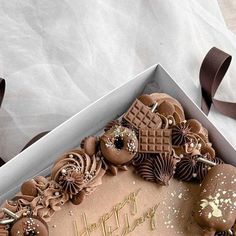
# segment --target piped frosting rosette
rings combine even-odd
[[[62,191],[60,186],[54,181],[46,178],[42,176],[39,176],[27,181],[21,186],[21,195],[15,196],[12,200],[8,200],[4,203],[3,207],[7,208],[12,212],[17,214],[19,217],[23,216],[32,215],[39,216],[48,223],[55,212],[60,210],[62,205],[69,200],[69,196],[66,192]]]
[[[51,178],[61,186],[62,190],[69,194],[69,197],[74,204],[79,204],[83,200],[85,196],[93,192],[96,188],[98,186],[102,184],[102,178],[106,171],[102,167],[102,162],[96,159],[95,155],[91,156],[87,155],[84,151],[79,149],[77,150],[73,150],[67,153],[57,160],[54,165],[51,174]]]

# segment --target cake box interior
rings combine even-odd
[[[102,130],[106,123],[121,116],[128,108],[132,103],[136,97],[144,93],[161,92],[169,94],[178,100],[182,105],[188,118],[194,118],[198,120],[208,129],[210,138],[217,153],[225,162],[232,164],[236,166],[235,150],[231,145],[208,119],[202,111],[197,106],[183,91],[160,64],[156,64],[139,74],[128,82],[117,88],[85,108],[57,127],[45,136],[28,148],[19,154],[3,166],[0,169],[0,203],[12,197],[17,193],[22,182],[37,175],[49,175],[51,167],[55,160],[63,153],[73,148],[78,147],[80,142],[84,137],[98,133]]]

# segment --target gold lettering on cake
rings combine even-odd
[[[150,220],[150,224],[151,230],[155,230],[156,228],[155,216],[156,212],[157,209],[159,204],[151,208],[142,216],[134,220],[134,222],[131,227],[130,224],[129,215],[127,214],[125,214],[126,222],[124,230],[122,234],[122,236],[124,236],[134,231],[136,227],[143,223],[148,219]]]
[[[125,199],[114,206],[111,211],[106,213],[102,215],[96,223],[88,223],[87,215],[84,213],[82,213],[82,217],[84,226],[81,232],[79,232],[78,222],[74,220],[74,229],[76,233],[76,236],[90,236],[92,232],[93,232],[99,229],[102,231],[102,236],[118,236],[116,231],[120,230],[122,232],[121,235],[124,236],[134,231],[138,226],[147,221],[149,221],[151,230],[154,230],[156,227],[156,223],[155,216],[158,204],[151,208],[141,216],[137,218],[130,224],[130,215],[126,212],[124,216],[125,218],[125,223],[123,227],[120,220],[121,210],[128,205],[130,206],[130,212],[132,217],[136,215],[138,210],[137,197],[141,189],[138,190],[129,194]],[[111,224],[110,226],[108,221],[113,218],[115,222],[115,224],[112,228]]]

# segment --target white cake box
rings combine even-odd
[[[60,125],[27,149],[19,154],[0,168],[0,205],[6,199],[12,198],[19,189],[22,182],[37,175],[46,175],[50,173],[50,169],[55,160],[64,152],[78,146],[81,140],[86,136],[95,134],[102,130],[106,123],[121,116],[133,102],[135,98],[143,93],[162,92],[167,93],[180,101],[184,108],[187,117],[197,119],[208,129],[210,138],[217,153],[226,162],[236,166],[235,150],[232,146],[223,136],[189,97],[183,91],[163,68],[159,65],[154,65],[138,75],[134,78],[101,98],[76,114],[65,122]]]

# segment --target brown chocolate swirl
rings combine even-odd
[[[170,180],[173,176],[175,168],[175,164],[174,160],[169,154],[165,153],[161,154],[158,154],[154,157],[148,159],[141,164],[138,168],[138,174],[143,178],[148,181],[150,181],[158,183],[162,185],[168,185]]]
[[[194,178],[196,178],[197,174],[196,175],[197,170],[196,165],[197,165],[196,156],[192,156],[187,154],[184,154],[183,158],[181,158],[180,162],[177,163],[175,172],[175,176],[179,179],[185,181],[190,181]]]
[[[198,157],[199,157],[209,160],[217,164],[223,164],[223,162],[220,158],[216,158],[213,160],[212,160],[210,155],[209,154],[201,155],[194,155],[184,154],[184,157],[177,163],[175,172],[175,176],[179,179],[184,181],[188,181],[197,180],[201,182],[204,179],[211,167],[208,165],[202,162],[197,161]]]
[[[190,130],[189,126],[185,123],[187,122],[182,122],[178,124],[177,123],[174,127],[173,125],[172,132],[172,143],[175,145],[182,145],[188,142],[188,135],[191,133]]]
[[[99,160],[97,161],[95,156],[90,156],[86,154],[83,150],[77,149],[79,150],[72,150],[71,152],[67,153],[60,158],[54,165],[52,170],[51,177],[54,180],[60,185],[63,190],[69,194],[70,198],[78,194],[83,190],[87,194],[93,192],[97,186],[101,184],[101,179],[105,172],[101,167],[103,163]]]
[[[133,167],[134,166],[138,166],[142,164],[143,162],[149,158],[151,158],[151,154],[145,153],[136,153],[136,154],[132,160]]]
[[[78,171],[73,170],[69,170],[68,169],[67,174],[63,175],[62,174],[59,178],[59,183],[62,187],[63,190],[71,195],[76,195],[78,193],[78,189],[80,189],[80,187],[83,183],[83,174],[76,172]]]
[[[69,196],[66,192],[62,191],[62,190],[58,183],[52,180],[49,180],[41,176],[39,176],[34,179],[30,182],[35,182],[35,186],[32,185],[33,189],[36,185],[37,192],[37,196],[21,195],[17,195],[11,200],[6,201],[3,206],[11,211],[15,213],[19,216],[23,216],[32,215],[40,217],[48,223],[56,211],[60,210],[62,205],[69,200]]]

